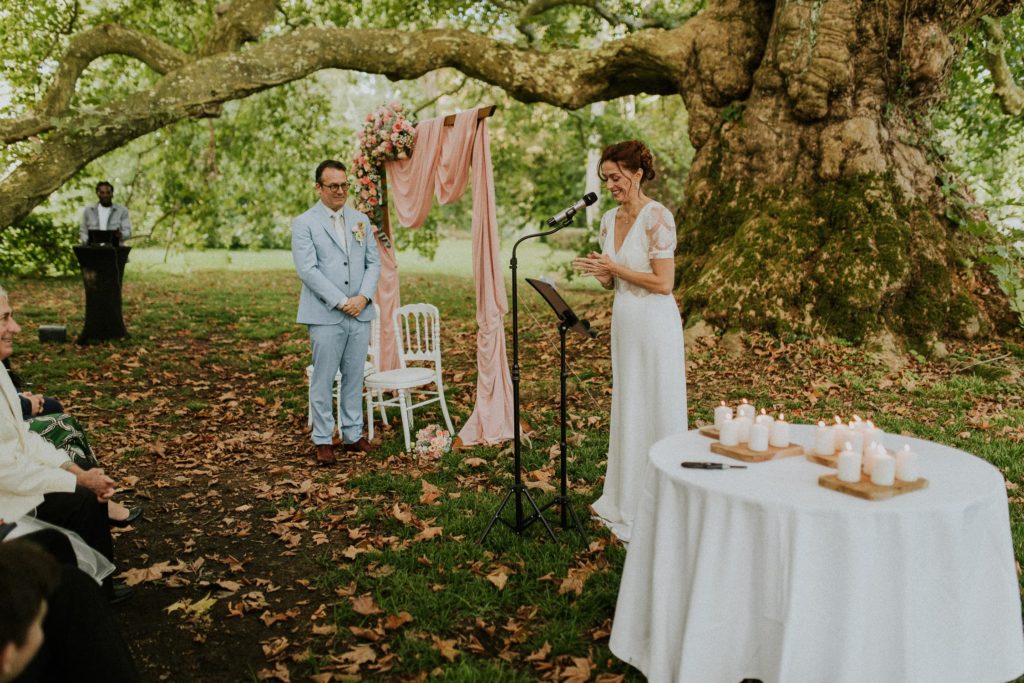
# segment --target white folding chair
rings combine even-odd
[[[380,351],[380,309],[378,304],[372,303],[378,315],[371,321],[370,338],[368,349],[368,357],[364,366],[364,378],[375,372],[378,366]],[[340,368],[334,379],[334,386],[336,413],[336,422],[340,434],[341,426],[341,384],[342,376]],[[364,392],[367,408],[368,439],[372,441],[374,437],[374,431],[372,415],[372,399],[370,390],[364,386]],[[313,420],[311,400],[308,406],[307,424],[311,428]],[[307,383],[311,382],[313,370],[313,364],[306,367]],[[382,406],[381,411],[383,422],[387,424],[386,417]]]
[[[385,415],[384,406],[397,406],[400,411],[406,450],[411,448],[410,432],[413,422],[412,409],[439,402],[449,434],[454,433],[444,395],[440,346],[440,325],[438,309],[433,304],[408,304],[397,309],[392,319],[400,364],[398,369],[373,373],[365,378],[367,390],[378,398],[369,398],[368,411],[372,425],[372,403],[378,400],[383,419]],[[424,400],[413,402],[412,390],[425,396]],[[429,366],[409,366],[409,362],[425,362]],[[398,393],[390,398],[384,398],[384,392]],[[431,384],[435,384],[436,390],[422,389]]]

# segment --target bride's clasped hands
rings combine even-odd
[[[604,286],[608,287],[611,283],[614,274],[613,270],[615,263],[608,255],[595,252],[592,252],[586,256],[576,257],[573,262],[573,268],[579,273],[597,278]]]

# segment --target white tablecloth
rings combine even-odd
[[[891,450],[908,443],[920,454],[921,471],[930,487],[885,501],[869,501],[819,487],[817,477],[832,471],[801,456],[752,464],[745,470],[706,471],[680,468],[683,459],[744,464],[709,452],[711,441],[694,430],[654,444],[622,577],[610,643],[611,651],[656,682],[737,683],[746,676],[770,683],[996,682],[1010,680],[1024,672],[1024,635],[1004,480],[996,468],[970,454],[926,441],[888,435],[883,443]],[[794,426],[793,440],[806,446],[813,443],[813,426]]]

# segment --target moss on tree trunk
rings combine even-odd
[[[991,331],[1002,313],[975,290],[984,277],[968,267],[979,243],[946,218],[948,204],[935,181],[944,171],[924,145],[930,133],[919,104],[942,96],[943,78],[955,50],[939,17],[898,13],[892,3],[816,2],[775,3],[771,30],[748,92],[712,107],[706,92],[684,95],[691,110],[691,138],[697,151],[686,189],[686,202],[678,213],[677,292],[688,325],[700,318],[720,329],[763,329],[779,334],[835,335],[858,343],[891,335],[926,344],[941,336],[973,336]]]

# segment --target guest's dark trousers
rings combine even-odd
[[[107,601],[94,581],[74,565],[74,553],[66,537],[58,532],[47,530],[25,535],[24,539],[37,543],[61,563],[61,578],[55,591],[48,599],[48,611],[43,624],[44,644],[26,670],[16,679],[14,683],[47,683],[61,681],[120,683],[137,683],[138,676],[130,651],[121,634]]]
[[[35,509],[35,516],[39,519],[78,533],[86,543],[113,563],[112,540],[106,502],[99,502],[93,492],[79,485],[73,493],[50,493],[44,495],[44,502]]]

